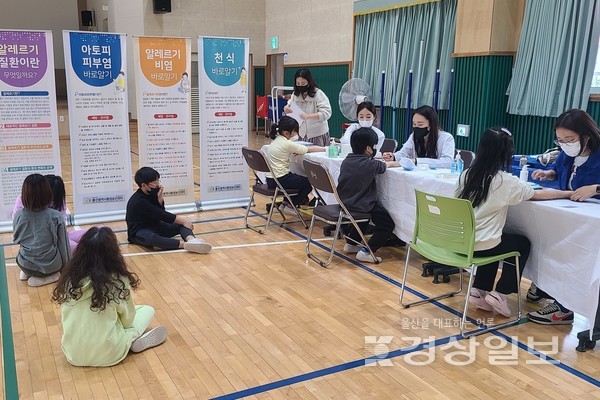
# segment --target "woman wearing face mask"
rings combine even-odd
[[[583,201],[592,197],[600,198],[600,130],[589,114],[582,110],[572,109],[565,112],[558,117],[554,127],[557,139],[555,142],[562,150],[555,162],[548,170],[537,170],[532,173],[532,178],[543,181],[558,179],[560,190],[574,190],[570,200]]]
[[[453,136],[450,133],[440,130],[439,122],[437,114],[433,108],[429,106],[421,106],[414,111],[413,118],[413,132],[404,145],[398,152],[392,154],[387,152],[383,154],[383,159],[387,161],[394,160],[398,161],[402,158],[409,158],[416,164],[425,164],[437,168],[450,168],[455,152],[455,145]]]
[[[300,125],[298,133],[301,140],[311,142],[318,146],[329,146],[330,140],[328,121],[332,114],[331,106],[328,98],[323,91],[318,88],[309,70],[307,69],[298,69],[294,78],[294,91],[286,107],[284,107],[284,112],[289,115],[293,112],[291,106],[293,101],[303,111],[299,116],[303,121]]]
[[[555,142],[562,150],[555,162],[548,170],[537,170],[532,173],[532,178],[543,181],[558,179],[560,190],[573,190],[570,199],[574,201],[584,201],[592,197],[600,198],[600,130],[589,114],[582,110],[572,109],[566,111],[557,118],[554,128],[557,138]],[[536,303],[546,299],[546,306],[539,310],[528,314],[529,319],[534,322],[542,324],[571,324],[573,320],[573,312],[565,308],[541,289],[532,284],[527,294],[528,301]]]
[[[377,151],[374,156],[380,158],[382,155],[380,151],[385,139],[385,134],[379,129],[373,125],[376,118],[376,112],[374,104],[368,100],[359,104],[357,110],[357,118],[358,122],[350,125],[345,132],[341,140],[341,144],[351,144],[350,140],[353,132],[360,128],[370,128],[378,135],[378,141],[376,145]]]
[[[273,140],[268,149],[267,156],[274,175],[285,189],[299,189],[298,195],[291,197],[296,207],[308,203],[308,194],[312,191],[312,187],[307,177],[292,173],[290,170],[290,156],[297,154],[302,155],[308,152],[321,152],[325,151],[325,147],[312,146],[308,147],[294,142],[297,138],[299,127],[298,121],[288,116],[283,116],[278,124],[272,124],[269,136]],[[277,186],[275,181],[271,175],[267,173],[267,184],[270,189],[275,189]]]

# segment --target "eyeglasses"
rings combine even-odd
[[[552,142],[557,146],[560,147],[566,144],[572,144],[580,141],[577,138],[567,142],[557,139]]]

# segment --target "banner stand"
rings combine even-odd
[[[71,226],[78,225],[84,225],[100,223],[108,222],[121,221],[125,220],[125,210],[111,210],[113,211],[96,212],[92,213],[74,214],[68,214],[68,221]]]
[[[11,220],[8,220],[4,221],[0,221],[0,233],[3,233],[12,232],[13,228],[13,223]]]
[[[67,214],[68,223],[72,226],[77,225],[85,225],[108,222],[121,221],[125,220],[126,210],[114,210],[112,211],[99,212],[82,214]],[[166,205],[166,210],[174,214],[181,214],[194,213],[199,211],[196,203],[182,203],[180,204]],[[12,222],[8,228],[10,232],[12,229]],[[0,229],[2,229],[2,225],[0,225]]]
[[[220,200],[210,200],[197,202],[198,211],[207,211],[228,208],[232,208],[243,207],[247,206],[249,201],[250,197],[241,198]]]

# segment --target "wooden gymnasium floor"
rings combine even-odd
[[[351,257],[335,258],[329,269],[322,268],[305,257],[305,230],[299,223],[271,227],[264,236],[243,228],[243,208],[196,213],[195,233],[212,243],[214,250],[207,256],[178,251],[152,253],[126,242],[125,222],[106,223],[116,231],[130,267],[143,281],[134,297],[137,303],[154,305],[157,312],[153,325],[164,324],[170,335],[162,346],[129,357],[113,368],[77,368],[68,364],[61,350],[60,309],[48,300],[52,287],[32,288],[19,281],[14,259],[16,249],[9,234],[0,235],[6,254],[19,390],[22,399],[176,399],[237,398],[245,396],[256,399],[547,399],[600,399],[600,352],[576,353],[576,332],[585,329],[586,321],[577,315],[573,326],[543,326],[524,321],[520,325],[458,343],[455,323],[464,298],[460,296],[438,303],[404,309],[399,306],[398,299],[405,248],[384,248],[379,251],[385,262],[377,266],[360,264]],[[412,259],[410,297],[444,290],[448,285],[433,285],[430,278],[420,278],[420,259]],[[63,173],[71,194],[69,140],[61,140]],[[132,169],[138,167],[136,124],[131,124]],[[265,202],[259,199],[251,221],[264,222]],[[388,350],[391,357],[367,367],[364,361]],[[267,140],[261,135],[249,134],[251,146],[258,148]],[[538,351],[551,353],[554,364],[540,360]],[[198,136],[194,136],[194,160],[198,160]],[[488,314],[473,312],[475,318],[489,318]],[[329,237],[319,242],[329,247]],[[322,229],[317,229],[317,237],[322,239]],[[198,183],[198,166],[193,169]],[[529,310],[536,307],[523,303]]]

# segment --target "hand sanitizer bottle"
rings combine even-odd
[[[463,171],[464,167],[464,162],[461,157],[460,155],[460,151],[458,151],[455,159],[457,164],[457,171],[456,173],[460,175]]]
[[[451,164],[451,174],[461,174],[464,165],[463,161],[460,156],[460,152],[458,152]]]
[[[528,182],[528,173],[527,156],[523,155],[520,160],[521,171],[519,177],[520,180],[524,182]]]

